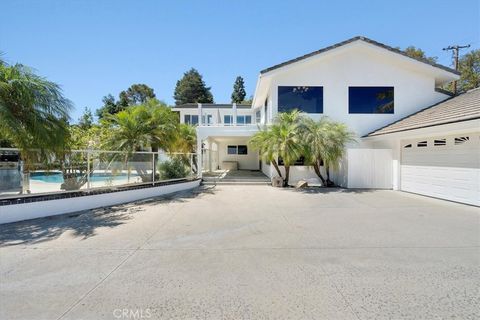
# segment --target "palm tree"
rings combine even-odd
[[[326,151],[323,159],[326,171],[327,177],[327,186],[331,186],[335,184],[330,180],[330,169],[337,169],[340,163],[340,159],[344,156],[347,143],[355,141],[354,137],[354,133],[350,131],[346,125],[338,122],[328,121],[326,130],[328,134],[328,140],[329,142],[326,146]]]
[[[144,104],[130,107],[116,114],[107,116],[104,123],[111,128],[112,132],[111,138],[107,142],[106,147],[115,150],[121,150],[126,152],[124,161],[126,165],[129,159],[135,151],[143,151],[150,149],[154,152],[161,150],[169,150],[175,139],[176,129],[175,114],[164,104],[155,99],[151,99]],[[151,181],[152,175],[148,173],[145,167],[137,163],[135,168],[143,181]],[[134,156],[137,162],[148,162],[153,160],[146,155],[139,154]],[[156,172],[156,164],[158,155],[154,155],[152,166],[153,172]]]
[[[259,131],[255,134],[252,137],[249,141],[250,146],[251,145],[253,150],[259,151],[260,158],[264,161],[268,163],[272,163],[280,178],[284,178],[283,177],[278,165],[277,160],[279,156],[277,150],[271,147],[274,145],[272,143],[274,138],[270,131],[267,127],[259,128]]]
[[[323,159],[325,156],[325,152],[327,148],[328,140],[327,123],[326,118],[323,118],[319,121],[315,121],[310,118],[304,118],[304,124],[302,127],[303,131],[302,134],[304,138],[303,151],[305,161],[313,167],[315,172],[322,182],[322,185],[326,185],[326,180],[321,173],[320,168],[323,163]]]
[[[23,192],[29,193],[29,174],[34,156],[40,155],[63,148],[65,139],[68,134],[67,122],[69,118],[68,114],[72,106],[71,102],[63,96],[61,88],[56,84],[40,76],[35,74],[33,70],[20,64],[9,65],[0,59],[0,135],[5,139],[20,149],[24,165],[23,180]]]
[[[339,162],[344,155],[346,144],[350,142],[354,141],[354,134],[350,132],[345,124],[331,121],[328,118],[324,117],[317,122],[309,118],[305,118],[302,128],[303,143],[304,149],[304,155],[308,163],[312,165],[316,174],[321,180],[323,185],[332,186],[333,182],[330,179],[330,169],[334,169],[338,168]],[[326,180],[321,173],[320,167],[323,163],[327,176]]]
[[[262,157],[271,161],[280,177],[282,177],[276,159],[281,158],[285,169],[284,186],[288,186],[290,172],[290,168],[302,155],[301,131],[300,127],[302,123],[303,116],[299,111],[295,110],[288,113],[280,113],[277,117],[272,125],[254,135],[250,141],[254,148],[259,150]]]
[[[187,124],[179,124],[177,128],[176,134],[173,142],[171,146],[171,152],[178,152],[186,154],[191,154],[190,156],[185,155],[181,157],[185,163],[192,162],[190,165],[194,173],[198,172],[197,158],[193,154],[195,151],[197,144],[196,134],[196,130],[194,126]]]

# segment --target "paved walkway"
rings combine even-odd
[[[25,222],[0,227],[0,319],[319,319],[480,319],[480,214],[478,208],[392,191],[290,190],[256,186],[221,186],[167,199],[151,201],[80,214]]]

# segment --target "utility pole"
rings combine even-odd
[[[470,47],[470,43],[469,45],[462,45],[464,46],[458,45],[452,45],[442,49],[445,51],[453,51],[454,67],[457,72],[458,70],[459,50],[461,49],[468,48]],[[453,84],[453,93],[456,94],[457,94],[457,81],[454,81]]]

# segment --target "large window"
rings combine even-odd
[[[248,149],[246,145],[228,145],[227,148],[227,154],[232,155],[238,154],[239,155],[247,155],[248,153]]]
[[[291,111],[295,109],[308,113],[323,113],[323,87],[303,86],[278,86],[278,112],[286,112]]]
[[[202,121],[203,125],[207,125],[208,126],[213,125],[213,116],[210,114],[206,114],[208,115],[202,115]]]
[[[366,114],[375,114],[377,113],[394,114],[394,87],[349,87],[349,113]]]
[[[185,116],[184,114],[184,123],[192,125],[197,125],[198,123],[198,115],[190,115],[186,114]]]
[[[233,116],[231,115],[224,115],[224,124],[227,125],[233,125]]]
[[[240,125],[251,124],[251,121],[252,119],[250,115],[238,115],[236,118],[237,125]]]

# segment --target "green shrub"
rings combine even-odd
[[[190,173],[186,165],[185,167],[184,160],[183,162],[181,158],[173,158],[172,160],[166,161],[160,165],[159,170],[160,168],[160,173],[161,179],[173,179],[184,178]]]

